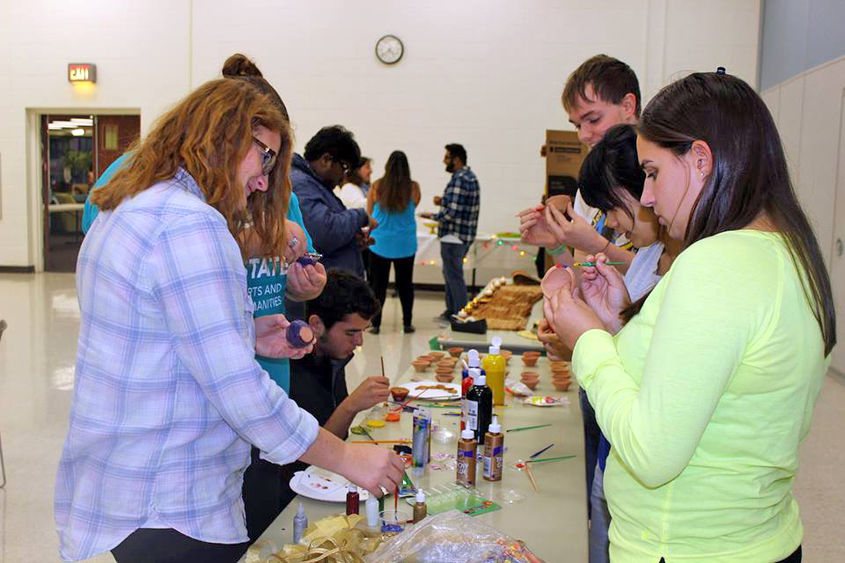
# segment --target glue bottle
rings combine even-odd
[[[488,385],[492,391],[494,405],[503,405],[505,396],[504,384],[506,365],[504,357],[500,355],[501,338],[497,336],[492,338],[488,354],[483,360],[482,365],[486,374]]]
[[[413,509],[413,523],[417,523],[426,517],[427,513],[426,497],[422,488],[418,488],[415,497],[415,503]]]
[[[303,504],[299,503],[298,509],[294,519],[293,532],[293,543],[297,544],[300,542],[308,523],[307,517],[305,515]]]
[[[365,508],[367,524],[368,528],[374,528],[378,527],[379,513],[379,500],[374,494],[370,494],[365,502]]]
[[[498,481],[502,479],[502,461],[504,445],[504,439],[497,416],[493,416],[484,440],[483,467],[483,479],[490,481]]]

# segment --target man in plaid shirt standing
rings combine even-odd
[[[467,304],[467,290],[464,278],[463,260],[476,236],[480,199],[478,179],[467,164],[466,150],[459,144],[450,144],[445,147],[444,165],[452,175],[442,197],[434,197],[434,203],[442,208],[435,214],[427,213],[422,216],[438,221],[438,234],[441,244],[442,269],[446,288],[446,310],[437,319],[448,323],[450,315],[455,314]]]

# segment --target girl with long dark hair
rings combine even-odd
[[[412,315],[414,296],[413,277],[414,257],[417,249],[415,211],[420,199],[420,189],[418,184],[412,180],[407,157],[403,151],[393,151],[386,162],[384,176],[374,183],[368,194],[368,213],[378,221],[378,227],[370,234],[376,242],[370,246],[371,258],[371,284],[378,299],[384,305],[391,265],[394,269],[396,287],[402,308],[404,333],[413,333]],[[380,312],[373,320],[372,332],[379,333],[382,316]]]
[[[612,445],[603,482],[612,518],[610,530],[610,558],[628,561],[737,561],[798,561],[803,532],[792,487],[798,465],[798,446],[809,430],[813,410],[835,342],[835,315],[830,282],[816,238],[791,186],[781,142],[770,113],[758,95],[743,81],[723,73],[696,73],[666,87],[647,105],[638,127],[637,155],[646,176],[641,204],[652,207],[672,238],[683,238],[686,246],[638,312],[622,329],[613,334],[620,311],[627,305],[622,277],[600,253],[597,267],[585,269],[579,297],[573,279],[545,303],[545,314],[562,342],[573,349],[573,370],[595,408],[598,422]]]

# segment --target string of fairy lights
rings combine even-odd
[[[494,248],[507,248],[521,257],[537,258],[537,247],[530,245],[522,245],[519,236],[506,236],[493,234],[490,240],[480,241],[476,241],[474,247],[480,244],[483,251],[489,251]],[[429,266],[439,265],[439,261],[435,259],[421,260],[417,262],[418,265]],[[463,264],[468,264],[472,258],[468,256],[463,259]]]

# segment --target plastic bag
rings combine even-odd
[[[365,563],[393,563],[398,562],[421,563],[460,563],[473,562],[496,563],[541,563],[540,559],[533,555],[523,542],[518,541],[489,526],[458,511],[453,510],[432,516],[426,518],[380,546],[375,552],[365,556]]]

